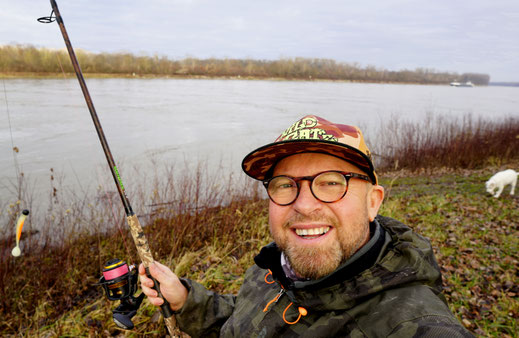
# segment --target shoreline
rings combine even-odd
[[[448,83],[428,83],[414,82],[374,81],[353,80],[341,79],[311,78],[296,78],[274,77],[243,76],[239,75],[233,76],[190,75],[182,74],[167,75],[153,74],[144,74],[100,73],[83,73],[84,78],[107,79],[111,78],[142,79],[190,79],[213,80],[223,80],[278,81],[303,82],[327,82],[350,83],[377,84],[391,84],[414,85],[429,85],[448,86]],[[29,72],[0,72],[0,79],[67,79],[76,78],[76,73],[51,73]]]
[[[449,86],[449,83],[434,83],[383,81],[371,81],[340,79],[312,78],[295,78],[273,77],[243,76],[239,75],[233,76],[190,75],[180,74],[169,75],[149,74],[131,74],[109,73],[82,73],[85,78],[105,79],[114,78],[139,79],[191,79],[214,80],[236,80],[281,81],[304,82],[327,82],[350,83],[377,84],[391,84],[414,85],[428,85]],[[0,72],[0,79],[65,79],[76,78],[76,73],[51,73],[29,72]],[[486,85],[476,85],[473,87],[488,87],[492,86],[509,87],[519,87],[519,82],[491,82]]]

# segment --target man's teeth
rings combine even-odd
[[[328,227],[320,227],[322,228],[304,229],[295,229],[296,234],[300,236],[313,236],[322,235],[328,232],[330,228]]]

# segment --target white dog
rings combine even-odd
[[[495,197],[498,198],[502,192],[505,186],[509,184],[511,185],[511,190],[510,195],[514,195],[516,183],[517,183],[517,178],[519,174],[512,169],[508,169],[497,173],[490,178],[485,184],[486,188],[486,191]],[[494,194],[494,192],[497,188],[497,193]]]

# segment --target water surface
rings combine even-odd
[[[207,161],[214,170],[234,172],[241,176],[240,161],[251,150],[273,140],[286,128],[303,115],[315,114],[333,121],[359,125],[364,129],[368,142],[381,124],[394,117],[419,121],[429,113],[459,116],[470,113],[473,117],[498,118],[509,116],[519,116],[519,87],[491,87],[457,88],[446,86],[347,83],[343,82],[329,82],[162,79],[87,79],[87,85],[113,155],[123,177],[130,167],[142,166],[146,170],[161,163],[195,163],[201,160]],[[3,80],[5,90],[0,97],[0,203],[14,200],[12,185],[16,176],[15,162],[30,181],[38,198],[48,199],[51,173],[72,189],[92,189],[102,176],[111,180],[106,161],[77,80],[72,79],[17,79]],[[20,151],[13,158],[12,145]]]

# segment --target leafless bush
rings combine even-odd
[[[428,115],[424,121],[418,122],[402,121],[396,117],[387,122],[379,129],[374,151],[379,170],[385,170],[402,168],[413,170],[444,167],[453,168],[479,168],[488,164],[494,164],[514,159],[519,157],[519,118],[509,117],[502,120],[495,120],[479,118],[475,119],[470,115],[466,115],[461,118]]]

